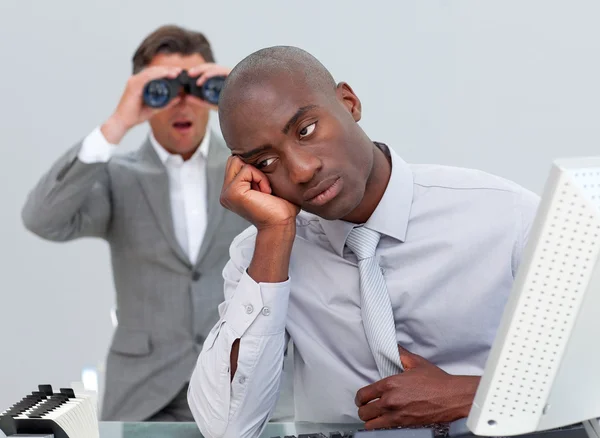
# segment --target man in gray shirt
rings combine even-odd
[[[367,429],[454,421],[467,416],[517,270],[538,203],[538,196],[508,181],[479,171],[430,165],[408,165],[391,148],[371,140],[359,126],[361,102],[347,83],[336,83],[322,64],[299,48],[277,47],[261,50],[244,59],[230,74],[219,107],[221,129],[232,156],[228,162],[220,202],[255,225],[234,239],[225,271],[225,300],[219,307],[220,318],[205,342],[190,383],[187,401],[202,432],[208,437],[256,437],[264,427],[277,401],[284,349],[289,336],[293,342],[296,421],[328,423],[355,423],[363,420]]]

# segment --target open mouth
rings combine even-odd
[[[184,121],[178,121],[174,122],[172,126],[177,130],[180,131],[186,131],[190,129],[191,129],[192,125],[193,125],[191,121],[187,120],[182,120]]]

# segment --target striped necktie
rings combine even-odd
[[[361,226],[353,229],[346,240],[346,244],[357,257],[360,281],[361,303],[361,311],[364,328],[369,345],[376,362],[381,378],[397,374],[403,371],[397,344],[395,323],[390,299],[384,278],[375,256],[375,251],[380,239],[380,233]]]

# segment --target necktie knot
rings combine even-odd
[[[369,258],[374,256],[378,244],[380,239],[380,234],[376,231],[361,226],[352,229],[346,241],[346,244],[357,257],[359,261]]]

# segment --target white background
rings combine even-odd
[[[107,247],[103,241],[83,240],[66,244],[47,243],[24,231],[19,215],[27,192],[57,157],[112,113],[129,74],[131,55],[144,36],[161,24],[174,23],[206,32],[220,62],[231,66],[256,49],[272,45],[297,45],[315,54],[332,72],[337,80],[348,81],[363,101],[364,115],[362,126],[372,139],[387,143],[410,162],[431,162],[478,168],[504,176],[540,193],[552,160],[558,156],[597,155],[600,142],[600,2],[565,0],[379,1],[315,1],[289,2],[278,0],[230,1],[145,1],[0,0],[0,117],[2,213],[0,217],[2,282],[0,290],[0,411],[42,383],[65,385],[79,378],[82,367],[102,363],[112,332],[109,311],[114,302]],[[123,143],[123,150],[138,147],[147,129],[144,125],[133,131]]]

